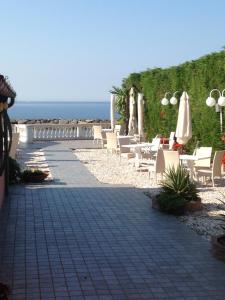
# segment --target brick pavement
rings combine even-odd
[[[78,147],[78,143],[56,143],[41,145],[45,149],[45,153],[54,178],[53,182],[41,185],[16,186],[11,189],[11,193],[2,210],[0,221],[0,279],[12,286],[12,294],[11,299],[32,300],[41,299],[45,300],[56,299],[92,300],[125,299],[225,299],[225,264],[215,260],[210,254],[208,242],[204,240],[178,221],[174,217],[161,214],[152,210],[148,198],[139,190],[132,188],[120,186],[112,186],[99,183],[93,175],[75,157],[69,147]]]

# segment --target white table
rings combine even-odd
[[[120,139],[127,138],[134,138],[134,136],[128,135],[127,136],[123,135],[119,135],[116,137]]]
[[[122,145],[122,147],[124,147],[128,148],[133,149],[133,150],[135,154],[135,165],[137,168],[140,167],[141,151],[141,149],[150,147],[154,144],[150,143],[141,143],[137,144],[132,144],[126,145]]]
[[[180,155],[179,158],[182,161],[186,161],[187,163],[187,165],[190,171],[190,178],[193,182],[194,176],[194,162],[198,160],[198,157],[195,155]]]
[[[102,132],[113,132],[113,129],[105,128],[107,129],[102,129]]]

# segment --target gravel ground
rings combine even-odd
[[[107,154],[105,149],[78,149],[73,152],[83,162],[90,172],[94,174],[97,179],[101,182],[111,184],[122,184],[136,187],[141,189],[151,195],[159,193],[160,187],[154,181],[149,179],[147,169],[143,168],[141,171],[137,171],[134,166],[134,159],[129,159],[122,157],[121,162],[117,154]],[[218,182],[220,186],[213,188],[210,184],[206,186],[199,186],[199,192],[203,205],[203,209],[197,212],[188,214],[184,216],[178,217],[179,220],[185,223],[204,238],[209,239],[213,235],[220,234],[223,232],[220,226],[220,222],[217,217],[222,213],[225,213],[225,204],[222,204],[219,199],[225,199],[222,194],[225,194],[225,186],[221,186],[222,182]]]

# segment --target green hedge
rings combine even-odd
[[[138,89],[143,91],[145,99],[145,129],[149,137],[153,137],[157,134],[162,134],[168,136],[170,132],[175,130],[176,126],[178,108],[171,105],[166,106],[162,106],[160,101],[163,97],[165,92],[169,91],[173,92],[177,90],[181,91],[186,90],[190,97],[192,115],[193,133],[193,138],[188,144],[189,150],[192,150],[198,139],[201,145],[208,146],[212,145],[214,149],[220,149],[225,147],[221,140],[221,136],[219,122],[219,113],[215,113],[215,108],[209,108],[205,102],[210,92],[213,88],[217,88],[221,90],[225,89],[225,50],[217,53],[213,53],[200,58],[200,59],[165,69],[158,68],[152,69],[139,73],[133,73],[123,80],[122,87],[128,89],[134,84]]]

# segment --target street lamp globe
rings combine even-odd
[[[167,105],[169,104],[169,100],[168,99],[164,97],[161,101],[161,104],[166,106]]]
[[[206,101],[207,106],[211,107],[215,106],[216,102],[216,100],[212,97],[208,97]]]
[[[220,96],[218,100],[218,104],[221,106],[225,106],[225,97],[224,96]]]
[[[176,97],[172,96],[174,97],[171,97],[170,102],[172,105],[176,105],[178,101]]]

